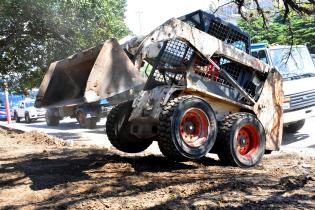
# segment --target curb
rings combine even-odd
[[[5,129],[3,130],[13,131],[17,133],[24,133],[27,132],[20,129],[12,128],[8,126],[2,125],[0,125],[0,128]]]

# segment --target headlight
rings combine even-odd
[[[290,109],[290,102],[287,102],[283,103],[283,109],[286,110]]]
[[[289,97],[285,97],[284,100],[283,105],[283,109],[286,110],[290,109],[290,104],[291,98]]]

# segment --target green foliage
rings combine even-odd
[[[12,80],[11,82],[15,89],[23,90],[23,88],[30,88],[39,85],[46,70],[51,62],[62,59],[83,49],[93,47],[109,38],[114,37],[119,39],[128,34],[129,31],[124,22],[124,15],[126,4],[126,0],[0,0],[0,75],[1,79],[8,78]]]
[[[252,39],[252,43],[264,42],[271,43],[269,44],[275,43],[285,45],[291,45],[306,44],[311,52],[315,53],[315,16],[300,16],[295,14],[291,14],[285,23],[282,16],[278,16],[269,20],[268,28],[263,28],[263,21],[261,17],[253,19],[249,21],[240,20],[238,24],[244,30],[250,33]]]

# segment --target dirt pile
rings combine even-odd
[[[28,132],[24,132],[16,130],[10,129],[4,130],[6,129],[0,129],[0,134],[13,139],[19,139],[23,141],[28,141],[33,143],[34,144],[54,145],[57,146],[65,146],[69,145],[68,143],[63,140],[52,136],[42,132],[34,131]]]

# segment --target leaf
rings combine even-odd
[[[124,22],[124,16],[126,5],[126,0],[2,0],[0,3],[0,75],[1,79],[7,79],[11,81],[11,88],[21,92],[25,88],[31,88],[39,85],[46,70],[51,62],[62,59],[81,50],[95,46],[109,38],[114,37],[118,39],[128,34],[129,30]]]

